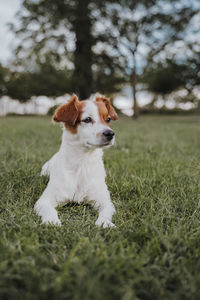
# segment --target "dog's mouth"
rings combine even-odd
[[[99,144],[95,144],[88,142],[87,141],[87,145],[95,147],[104,147],[110,145],[111,145],[111,141],[110,141],[103,143]]]

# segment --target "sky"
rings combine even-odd
[[[1,44],[0,51],[0,62],[4,64],[11,58],[12,54],[12,46],[14,38],[14,35],[11,33],[7,24],[8,23],[13,21],[16,13],[20,7],[22,0],[1,0],[0,3],[0,46]]]

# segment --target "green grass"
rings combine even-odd
[[[104,159],[107,172],[107,181],[117,213],[114,218],[116,229],[97,229],[94,224],[98,212],[86,205],[69,205],[59,209],[59,216],[63,224],[62,228],[40,225],[40,220],[33,211],[34,204],[46,186],[48,179],[39,175],[41,165],[58,150],[61,138],[60,128],[51,124],[50,119],[45,117],[9,117],[0,119],[0,226],[1,230],[0,243],[0,299],[35,299],[111,300],[153,299],[181,300],[188,299],[199,299],[200,291],[200,119],[196,117],[169,117],[147,116],[135,121],[124,117],[112,125],[116,132],[116,146],[105,151]]]

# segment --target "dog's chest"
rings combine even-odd
[[[85,200],[86,197],[87,199],[88,194],[91,189],[94,189],[96,184],[99,179],[99,176],[103,181],[104,179],[104,169],[102,160],[103,159],[98,157],[96,160],[92,157],[85,160],[83,160],[79,161],[79,163],[73,171],[74,177],[74,183],[75,183],[74,187],[74,191],[73,200],[77,202],[81,202]]]
[[[84,161],[81,161],[77,167],[74,172],[76,185],[75,187],[74,196],[74,200],[78,202],[82,202],[86,198],[91,185],[91,178],[92,174],[94,177],[94,169],[92,165],[91,164]]]

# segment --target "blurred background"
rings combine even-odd
[[[113,103],[117,109],[130,116],[136,118],[141,114],[153,113],[164,114],[181,114],[200,113],[200,0],[120,0],[116,1],[112,0],[7,0],[0,3],[0,116],[11,114],[51,114],[56,105],[63,103],[70,93],[75,92],[81,99],[85,99],[97,91],[111,97]]]

